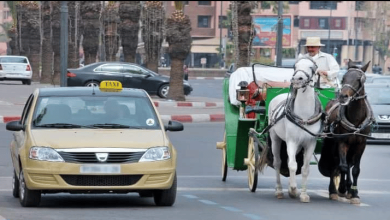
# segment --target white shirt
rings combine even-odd
[[[333,56],[327,53],[326,53],[319,51],[319,53],[312,57],[315,62],[316,62],[318,67],[317,71],[325,71],[327,72],[327,76],[321,76],[320,83],[320,87],[323,88],[336,87],[337,83],[336,81],[338,73],[340,69],[339,65]]]

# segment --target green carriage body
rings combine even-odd
[[[254,128],[257,132],[261,132],[264,128],[268,126],[268,105],[273,98],[280,94],[289,92],[289,88],[267,88],[267,95],[265,101],[266,114],[256,114],[256,119],[239,118],[239,107],[230,104],[229,99],[229,78],[225,78],[223,84],[224,107],[225,113],[225,126],[227,162],[227,166],[236,170],[246,170],[247,166],[243,163],[248,154],[249,129]],[[324,109],[329,100],[335,98],[335,88],[326,88],[324,89],[315,89],[319,94],[319,98]],[[322,143],[322,139],[318,138],[315,153],[318,154],[321,152]],[[257,138],[266,146],[266,141],[268,133],[266,133]]]

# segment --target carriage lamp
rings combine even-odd
[[[247,90],[248,83],[246,81],[242,81],[237,85],[240,86],[240,89],[237,89],[236,92],[236,99],[241,102],[245,102],[249,99],[249,95],[250,93],[248,88]]]

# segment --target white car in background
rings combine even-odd
[[[8,56],[0,56],[0,81],[20,81],[24,84],[27,85],[31,85],[32,71],[32,69],[29,61],[27,57],[23,56],[12,56],[6,55]]]

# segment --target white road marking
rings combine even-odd
[[[216,205],[219,203],[212,202],[214,201],[206,200],[198,200],[201,202],[208,205]]]

